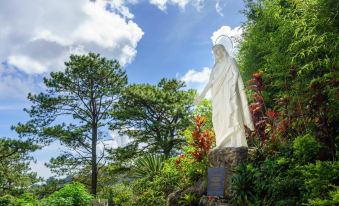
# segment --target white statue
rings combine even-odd
[[[232,56],[233,47],[232,42],[228,37],[220,35],[212,49],[215,57],[215,62],[207,85],[199,97],[195,100],[195,104],[198,104],[205,96],[207,92],[211,89],[212,113],[212,120],[216,138],[216,148],[225,147],[247,147],[244,125],[246,125],[249,129],[254,130],[252,119],[249,111],[247,99],[245,94],[243,81],[239,73],[239,70],[235,60]]]

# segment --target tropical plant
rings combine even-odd
[[[207,155],[210,150],[215,144],[215,137],[214,132],[209,130],[210,129],[204,129],[204,124],[205,126],[206,121],[205,117],[199,116],[199,115],[194,118],[195,127],[192,133],[192,137],[191,142],[188,143],[193,147],[193,151],[189,153],[199,162],[203,160]]]
[[[164,164],[164,159],[162,156],[156,155],[146,155],[137,159],[133,168],[132,169],[132,173],[135,177],[142,178],[153,178],[155,175],[160,174]]]

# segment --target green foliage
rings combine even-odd
[[[198,204],[199,202],[199,198],[197,194],[193,193],[188,193],[184,195],[179,201],[179,205],[182,206],[193,206]]]
[[[23,193],[22,195],[16,198],[10,195],[7,195],[0,197],[0,206],[40,206],[40,205],[37,198],[32,194],[30,193]]]
[[[249,80],[253,74],[254,79],[249,82],[257,89],[259,94],[252,94],[253,107],[251,111],[260,111],[256,114],[251,113],[255,118],[259,116],[261,121],[255,121],[256,131],[257,136],[264,137],[265,141],[259,142],[255,139],[250,141],[251,151],[249,160],[237,169],[232,181],[234,192],[233,202],[239,205],[317,205],[325,204],[334,205],[338,183],[338,168],[336,138],[339,132],[337,125],[339,117],[338,106],[339,58],[338,45],[339,1],[332,0],[245,0],[246,6],[245,14],[249,20],[243,25],[244,31],[244,39],[240,46],[239,63],[245,78]]]
[[[29,152],[33,152],[39,147],[30,141],[26,141],[10,139],[0,138],[0,196],[6,194],[19,195],[35,183],[39,181],[37,177],[36,173],[32,172],[29,166],[29,164],[32,159],[33,158],[29,156]]]
[[[158,85],[142,84],[133,84],[128,86],[124,91],[118,103],[114,109],[113,114],[118,124],[111,125],[111,129],[119,129],[121,133],[124,133],[133,138],[132,142],[122,150],[116,150],[113,155],[116,159],[123,158],[132,158],[141,153],[160,153],[168,157],[176,153],[177,149],[179,149],[184,140],[181,133],[190,124],[190,114],[194,96],[195,94],[194,90],[182,90],[185,86],[184,82],[173,79],[161,79]]]
[[[147,205],[152,206],[161,205],[165,205],[167,196],[172,192],[176,190],[184,187],[189,184],[187,179],[182,178],[182,174],[180,170],[176,166],[175,162],[176,158],[171,158],[164,161],[163,166],[161,172],[154,176],[152,179],[146,178],[137,179],[132,182],[130,186],[133,191],[133,195],[130,200],[126,205]]]
[[[153,178],[155,175],[160,174],[161,171],[163,167],[163,157],[156,155],[146,155],[137,159],[135,164],[133,168],[132,167],[132,172],[135,177],[142,178]]]
[[[253,164],[247,164],[243,163],[238,166],[234,172],[234,174],[231,181],[232,183],[232,202],[238,205],[247,204],[251,201],[254,202],[256,201],[255,193],[256,193],[255,187],[253,186],[253,182],[254,182],[258,172],[254,166]]]
[[[15,202],[15,197],[14,197],[10,195],[3,195],[5,196],[1,196],[0,199],[0,206],[14,206]]]
[[[327,158],[335,158],[335,147],[334,140],[339,132],[337,128],[339,116],[337,96],[338,86],[339,49],[337,38],[339,34],[338,26],[339,18],[337,14],[339,7],[339,2],[335,0],[245,0],[247,8],[244,12],[248,19],[244,26],[244,39],[240,46],[239,59],[240,66],[246,79],[250,79],[252,73],[260,71],[264,74],[264,80],[266,87],[263,95],[267,106],[280,114],[280,118],[285,118],[288,128],[286,136],[293,137],[311,133],[327,147]]]
[[[239,205],[245,204],[264,205],[262,206],[271,205],[302,205],[320,198],[325,198],[325,200],[329,200],[329,193],[339,186],[339,179],[337,174],[339,173],[339,162],[317,161],[314,163],[305,163],[305,160],[296,159],[291,154],[294,152],[287,148],[280,149],[280,153],[267,157],[265,160],[258,162],[247,162],[242,164],[237,168],[233,177],[232,176],[233,202]]]
[[[330,191],[334,189],[339,186],[339,161],[334,162],[324,161],[318,161],[314,164],[310,164],[305,166],[302,166],[301,171],[302,177],[304,181],[304,187],[306,192],[304,194],[304,201],[310,199],[328,197]]]
[[[42,200],[42,204],[45,206],[88,206],[93,198],[87,191],[84,185],[81,184],[76,182],[73,182],[73,183],[65,185],[63,188],[56,192],[52,194],[48,197]]]
[[[18,198],[16,200],[15,206],[39,206],[39,203],[37,197],[36,198],[33,194],[29,193],[25,193],[23,194]]]
[[[316,139],[315,137],[309,134],[305,134],[307,135],[296,137],[293,141],[293,152],[296,157],[303,162],[314,162],[317,158],[322,147],[320,143]]]
[[[126,203],[132,198],[133,194],[132,188],[126,183],[119,183],[111,186],[108,186],[104,188],[100,195],[100,197],[102,197],[109,200],[109,206],[125,206],[129,205]]]
[[[42,183],[41,184],[37,184],[32,186],[31,189],[33,193],[38,195],[40,200],[41,199],[45,197],[48,196],[62,188],[67,182],[67,180],[65,179],[57,179],[53,177],[50,177]]]
[[[212,115],[212,104],[210,100],[206,99],[205,99],[201,101],[199,105],[198,104],[196,109],[195,107],[194,113],[193,111],[194,116],[201,116],[205,118],[205,123],[204,128],[206,129],[213,130]]]
[[[339,188],[337,188],[337,189],[329,193],[330,198],[327,199],[319,198],[314,199],[310,200],[309,201],[307,205],[312,206],[328,206],[339,205]]]

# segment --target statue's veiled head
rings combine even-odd
[[[215,61],[218,62],[219,62],[225,59],[230,56],[230,55],[233,51],[233,43],[231,39],[228,36],[222,35],[218,37],[214,43],[214,45],[212,48],[213,53],[215,57]]]
[[[219,62],[225,59],[226,59],[226,58],[228,55],[223,45],[218,44],[218,45],[213,46],[212,50],[215,58],[216,63],[217,62]]]

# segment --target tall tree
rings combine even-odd
[[[122,88],[127,84],[127,76],[116,60],[109,60],[97,54],[90,53],[87,55],[71,55],[69,61],[65,63],[66,67],[64,72],[52,72],[49,78],[44,78],[44,83],[47,88],[45,92],[38,94],[29,94],[28,98],[33,104],[30,109],[25,109],[31,119],[25,124],[19,123],[15,128],[19,135],[24,136],[28,136],[37,141],[47,143],[58,140],[69,149],[60,156],[51,160],[49,165],[54,172],[69,173],[74,171],[78,171],[90,164],[91,170],[91,191],[95,196],[97,189],[98,165],[102,165],[104,160],[104,150],[100,151],[97,150],[99,144],[103,144],[105,136],[100,134],[100,128],[106,129],[105,127],[112,117],[110,112],[111,108],[118,99]]]
[[[125,134],[133,140],[124,148],[118,149],[115,154],[119,156],[125,154],[127,158],[139,153],[145,152],[150,153],[161,153],[168,157],[176,151],[184,140],[181,133],[190,123],[191,118],[190,116],[193,100],[195,94],[195,90],[184,90],[184,83],[174,79],[162,79],[157,85],[143,84],[136,84],[128,86],[124,91],[118,104],[116,104],[113,114],[116,120],[116,125],[111,125],[111,129],[119,129],[121,133]]]

